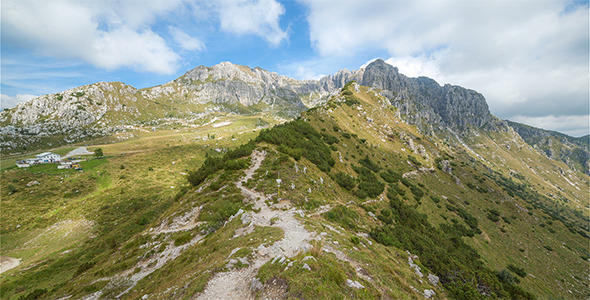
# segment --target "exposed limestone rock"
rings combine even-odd
[[[440,281],[439,277],[433,274],[429,274],[428,277],[429,282],[433,285],[437,285],[439,282]]]
[[[448,174],[451,174],[452,176],[452,167],[449,160],[443,160],[439,162],[442,171]]]
[[[349,287],[357,289],[361,289],[365,288],[364,285],[363,285],[357,281],[352,281],[354,280],[347,279],[346,281],[346,285]]]
[[[427,299],[432,297],[436,295],[436,292],[434,290],[430,289],[425,289],[423,293],[424,297],[427,298]]]

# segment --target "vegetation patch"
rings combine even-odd
[[[377,241],[388,246],[395,246],[419,255],[421,263],[440,277],[442,283],[449,292],[451,297],[459,299],[485,299],[484,293],[497,297],[504,297],[524,299],[533,299],[532,295],[510,282],[505,280],[493,271],[485,267],[478,253],[461,239],[464,234],[461,229],[450,227],[433,228],[427,220],[426,216],[418,213],[413,207],[403,203],[397,196],[390,197],[390,204],[388,208],[384,208],[379,214],[379,218],[385,225],[372,228],[370,235]]]
[[[311,125],[300,119],[290,122],[275,126],[271,129],[261,131],[256,141],[261,141],[273,144],[279,146],[278,150],[293,157],[298,160],[303,156],[313,163],[322,171],[327,173],[336,162],[331,156],[331,150],[324,140],[322,135],[314,129]]]

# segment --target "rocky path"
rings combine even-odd
[[[0,273],[2,273],[10,269],[17,267],[20,263],[20,259],[4,256],[0,256]]]
[[[217,273],[209,282],[203,293],[199,295],[197,299],[253,299],[250,288],[260,267],[273,258],[283,259],[287,257],[292,257],[301,252],[307,252],[311,247],[310,242],[316,235],[305,229],[303,225],[294,217],[304,212],[292,208],[274,210],[265,203],[266,197],[263,193],[244,187],[243,183],[252,178],[253,174],[260,166],[266,155],[264,151],[254,151],[252,155],[253,163],[245,172],[246,176],[235,184],[245,197],[251,201],[258,212],[239,212],[243,222],[246,226],[236,231],[236,235],[244,235],[253,231],[255,226],[271,226],[281,228],[284,232],[284,238],[270,245],[261,245],[257,250],[255,259],[249,263],[248,267],[240,269],[234,269],[227,272]]]

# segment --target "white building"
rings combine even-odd
[[[58,162],[61,160],[61,156],[57,154],[49,152],[46,152],[36,155],[36,157],[41,163],[45,163]]]
[[[34,164],[53,163],[58,162],[61,160],[61,156],[57,154],[49,152],[46,152],[39,154],[34,158],[28,159],[24,159],[26,160],[19,162],[21,163],[30,164]]]

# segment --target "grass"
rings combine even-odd
[[[397,118],[395,109],[386,109],[386,100],[361,87],[359,93],[349,89],[358,103],[330,103],[331,108],[317,108],[304,113],[301,119],[314,128],[327,146],[334,165],[321,169],[304,156],[297,160],[279,150],[277,145],[261,142],[257,145],[267,151],[267,157],[246,186],[270,195],[270,202],[276,202],[279,195],[303,211],[305,216],[300,218],[308,230],[325,234],[309,253],[314,259],[303,260],[308,254],[291,258],[292,266],[266,263],[257,274],[263,282],[274,279],[284,280],[290,297],[395,298],[421,297],[422,290],[434,288],[408,266],[406,252],[394,246],[385,246],[367,237],[367,233],[387,220],[378,214],[389,205],[385,193],[394,186],[399,200],[424,215],[433,227],[456,224],[469,228],[468,221],[482,232],[460,238],[480,255],[484,266],[495,271],[527,272],[518,285],[540,298],[587,297],[587,284],[583,279],[587,274],[588,240],[548,214],[543,207],[535,207],[517,195],[512,196],[494,178],[496,172],[510,177],[507,165],[521,176],[512,176],[516,183],[526,181],[529,188],[552,199],[566,209],[584,211],[588,205],[582,201],[589,177],[580,174],[562,175],[565,165],[548,160],[523,144],[513,145],[509,149],[498,141],[512,140],[508,133],[483,135],[464,142],[486,159],[481,160],[452,137],[442,140],[422,134]],[[113,143],[110,137],[93,141],[91,147],[101,147],[108,158],[84,161],[83,172],[56,169],[54,165],[37,166],[27,169],[3,169],[0,178],[0,193],[2,204],[2,223],[0,227],[0,253],[24,259],[21,266],[0,275],[3,284],[0,297],[14,299],[38,289],[47,289],[43,296],[57,298],[70,295],[79,298],[104,288],[107,296],[126,289],[128,283],[113,284],[101,279],[124,271],[137,272],[139,262],[162,251],[165,245],[186,245],[194,236],[203,235],[203,239],[141,281],[124,298],[137,299],[146,294],[175,298],[190,298],[200,292],[215,273],[224,271],[232,250],[240,248],[232,257],[254,257],[257,247],[281,239],[284,233],[275,227],[257,227],[249,235],[233,237],[241,225],[239,218],[227,221],[237,211],[250,209],[233,183],[243,175],[242,171],[217,171],[195,188],[189,185],[185,174],[201,166],[206,157],[245,143],[256,137],[259,124],[274,124],[279,121],[266,118],[218,114],[218,122],[232,122],[228,126],[214,127],[210,124],[193,128],[167,129],[154,132],[137,132],[133,138]],[[199,226],[185,231],[155,235],[145,233],[190,211],[200,206]],[[355,193],[359,166],[365,166],[386,191],[361,200]],[[435,168],[437,158],[449,159],[453,167],[452,176]],[[425,149],[427,156],[411,151],[407,138]],[[347,279],[359,281],[366,289],[352,289],[343,284]],[[355,176],[339,183],[334,180],[341,173]],[[313,214],[324,204],[331,209],[325,214]],[[440,286],[434,289],[441,298],[449,296]],[[341,257],[328,253],[331,248],[341,251]],[[424,275],[430,272],[418,258]],[[400,175],[408,172],[404,183],[400,183]],[[424,167],[433,171],[417,171],[417,165]],[[282,182],[279,190],[275,180],[280,178]],[[302,268],[306,262],[313,272]],[[499,219],[486,217],[493,212]],[[27,186],[33,180],[41,184]]]

